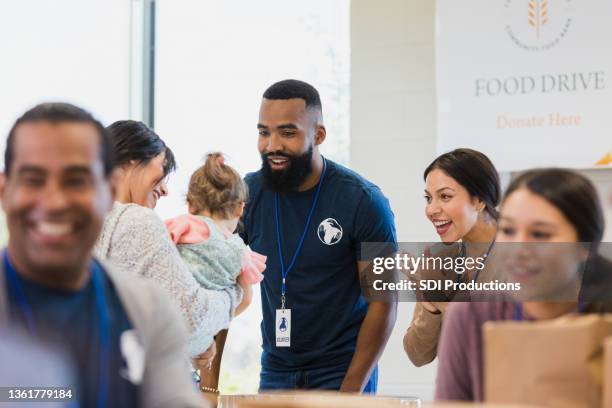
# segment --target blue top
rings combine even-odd
[[[245,208],[243,238],[252,249],[267,256],[267,266],[261,286],[263,321],[261,326],[263,341],[262,365],[264,369],[284,370],[307,369],[350,363],[355,349],[358,333],[367,311],[367,303],[361,294],[357,269],[361,242],[396,242],[394,216],[386,199],[379,188],[349,169],[327,160],[327,171],[303,246],[286,281],[286,308],[291,309],[291,347],[276,347],[275,332],[276,309],[280,309],[281,287],[281,275],[275,219],[275,193],[263,189],[260,171],[248,174],[245,179],[249,188],[249,202]],[[316,187],[307,191],[279,194],[279,218],[285,264],[288,265],[296,249],[312,204]]]
[[[44,342],[63,349],[74,358],[78,381],[76,395],[81,407],[95,407],[98,394],[100,335],[95,290],[92,278],[80,291],[69,291],[45,287],[19,276],[20,285],[31,310],[36,327],[36,333]],[[109,377],[107,407],[139,406],[138,387],[128,380],[127,367],[120,347],[121,335],[133,328],[112,283],[104,273],[103,278],[111,341],[110,346]],[[9,310],[12,322],[29,334],[29,328],[15,292],[8,290]]]

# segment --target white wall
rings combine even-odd
[[[436,156],[436,120],[434,23],[436,2],[432,0],[351,0],[351,167],[380,186],[390,201],[395,214],[399,240],[405,242],[438,240],[431,226],[424,216],[424,206],[422,172]],[[389,395],[413,395],[429,401],[433,397],[436,362],[422,368],[414,368],[403,351],[402,339],[412,316],[413,304],[400,302],[396,326],[380,363],[379,393]],[[612,241],[612,170],[608,169],[585,169],[581,172],[591,179],[599,190],[606,212],[607,229],[604,241]],[[502,175],[503,185],[507,185],[510,175],[506,173]]]
[[[424,168],[435,158],[436,116],[434,50],[434,16],[435,2],[431,0],[351,0],[351,167],[380,186],[390,201],[395,214],[399,241],[438,241],[429,221],[425,220],[422,176]],[[403,351],[402,338],[412,316],[413,304],[400,302],[396,326],[380,363],[381,369],[379,384],[379,393],[389,395],[414,395],[429,400],[433,394],[436,363],[417,369],[412,365]]]

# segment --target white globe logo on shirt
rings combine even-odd
[[[321,222],[319,226],[317,231],[319,239],[326,245],[333,245],[337,243],[341,240],[343,233],[342,227],[340,225],[335,219],[331,218],[327,218]]]

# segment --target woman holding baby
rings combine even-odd
[[[97,256],[108,260],[125,271],[153,280],[165,289],[181,310],[189,332],[189,349],[192,357],[199,357],[195,365],[202,367],[209,366],[214,357],[214,335],[227,328],[233,316],[248,305],[251,284],[259,280],[266,261],[253,254],[233,236],[232,226],[242,209],[244,197],[239,193],[237,202],[221,211],[208,212],[192,204],[191,210],[197,207],[200,211],[175,221],[170,231],[153,210],[160,198],[167,195],[166,177],[175,169],[174,155],[158,135],[141,122],[127,120],[114,123],[107,128],[113,143],[115,171],[116,200],[113,209],[106,219],[96,247]],[[213,250],[232,253],[224,258],[225,273],[217,276],[204,268],[194,275],[191,267],[196,260],[193,255],[209,249],[202,249],[203,242],[216,244]],[[207,170],[223,171],[223,164],[218,157],[213,157]],[[231,220],[219,223],[219,214],[227,215]],[[185,244],[180,253],[177,244]]]

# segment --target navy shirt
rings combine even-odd
[[[19,281],[32,312],[37,334],[43,342],[65,350],[73,357],[77,371],[78,384],[75,393],[81,407],[96,407],[99,373],[99,319],[96,303],[95,288],[92,279],[80,291],[71,291],[49,288],[20,277]],[[139,406],[138,387],[126,379],[127,367],[120,348],[120,335],[133,328],[112,283],[104,273],[104,279],[106,304],[109,317],[110,339],[111,337],[109,390],[107,400],[107,407],[135,407]],[[27,327],[24,315],[20,308],[16,294],[8,290],[9,307],[12,323],[26,331]]]
[[[388,202],[379,188],[349,169],[327,160],[327,169],[316,208],[301,251],[286,280],[286,308],[291,309],[291,347],[276,347],[275,310],[280,308],[281,284],[282,280],[276,231],[274,193],[263,188],[261,172],[251,173],[245,179],[249,188],[249,201],[245,209],[243,238],[252,249],[267,256],[267,265],[261,285],[263,320],[261,327],[263,340],[262,365],[264,369],[280,370],[309,369],[350,363],[355,350],[358,333],[369,307],[361,293],[357,268],[361,242],[396,242],[394,218]],[[285,266],[288,266],[303,232],[316,188],[306,191],[279,194],[279,213]]]

